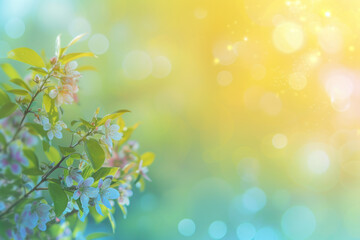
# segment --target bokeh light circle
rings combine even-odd
[[[272,36],[275,47],[280,51],[287,54],[292,53],[298,50],[302,47],[304,40],[304,35],[303,30],[301,26],[295,23],[291,22],[283,22],[276,26],[273,32],[273,36]]]
[[[266,195],[262,189],[255,187],[249,189],[243,194],[242,201],[244,208],[250,212],[255,213],[259,211],[265,207],[267,200],[267,199]]]
[[[220,71],[217,76],[217,80],[218,84],[222,86],[226,86],[230,85],[233,80],[233,77],[231,72],[227,71]]]
[[[96,54],[103,54],[108,50],[109,46],[109,41],[105,35],[101,34],[94,34],[90,39],[88,43],[90,50]]]
[[[171,63],[167,57],[163,56],[158,56],[154,58],[153,63],[153,69],[151,74],[156,78],[160,78],[159,79],[167,77],[170,73],[172,68]]]
[[[321,150],[314,150],[308,154],[307,163],[307,165],[310,171],[316,174],[321,174],[327,171],[329,167],[330,163],[329,157],[325,151]]]
[[[80,40],[82,40],[87,37],[88,37],[91,32],[91,26],[89,22],[84,18],[81,17],[74,19],[69,25],[68,29],[69,33],[72,37],[75,37],[80,34],[86,33],[88,35],[85,35],[83,39]]]
[[[122,65],[125,74],[128,78],[136,80],[141,80],[147,78],[151,73],[153,68],[152,61],[149,55],[145,52],[137,50],[135,50],[127,54],[122,63]]]
[[[272,139],[272,143],[274,147],[278,149],[282,149],[282,148],[286,147],[288,141],[286,135],[278,133],[279,134],[275,134]]]
[[[279,240],[278,234],[277,234],[273,228],[269,227],[264,227],[260,229],[259,229],[256,234],[254,240]]]
[[[193,220],[185,218],[186,219],[182,219],[178,224],[178,230],[180,234],[187,237],[191,236],[195,233],[196,229],[196,226]]]
[[[12,18],[6,22],[5,27],[5,31],[8,36],[13,39],[15,39],[19,38],[24,34],[25,30],[25,25],[23,21],[21,19],[17,18]]]
[[[304,206],[295,206],[290,208],[283,214],[281,222],[281,226],[285,234],[291,239],[296,240],[300,240],[307,239],[314,231],[316,227],[316,219],[312,211],[308,208]]]
[[[307,84],[307,79],[305,75],[301,73],[295,72],[297,73],[292,73],[289,77],[288,82],[291,88],[299,91],[305,88]]]
[[[256,228],[250,223],[243,223],[239,225],[236,230],[236,233],[239,240],[252,240],[256,234]]]
[[[227,225],[222,221],[215,221],[210,224],[208,231],[209,234],[212,239],[221,239],[226,235],[227,231]]]
[[[353,80],[351,75],[345,71],[340,70],[335,70],[329,73],[326,78],[326,82],[325,84],[326,90],[331,99],[345,99],[350,97],[353,91]]]
[[[338,27],[334,26],[326,26],[319,31],[318,36],[318,41],[320,46],[324,51],[328,53],[333,54],[340,52],[343,46],[343,39],[341,30]]]

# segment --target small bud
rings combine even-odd
[[[56,56],[55,56],[51,58],[50,61],[51,64],[54,65],[56,64],[57,60]]]
[[[39,83],[41,79],[39,75],[35,75],[34,79],[32,80],[36,83]]]

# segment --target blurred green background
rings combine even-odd
[[[44,49],[49,57],[53,56],[56,35],[61,34],[64,45],[79,33],[88,33],[87,37],[75,46],[72,51],[93,51],[99,58],[79,60],[80,65],[94,65],[98,71],[85,73],[80,82],[79,104],[65,107],[65,121],[82,116],[90,118],[98,106],[103,114],[120,109],[132,110],[124,118],[129,125],[140,122],[140,126],[132,137],[140,142],[140,152],[154,151],[157,159],[150,169],[151,180],[143,193],[136,192],[125,220],[117,210],[117,231],[110,239],[242,239],[246,240],[309,239],[360,239],[360,160],[359,61],[360,4],[357,0],[329,1],[314,0],[302,1],[231,0],[225,1],[102,0],[73,1],[67,0],[0,0],[0,62],[7,62],[6,53],[13,48],[30,47],[39,52]],[[91,219],[85,233],[112,230],[107,221],[97,226]],[[24,64],[13,63],[19,71],[24,70]],[[1,72],[1,82],[7,78]]]

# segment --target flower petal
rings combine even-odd
[[[100,205],[97,203],[96,202],[95,207],[97,212],[102,216],[104,216],[101,209]]]
[[[108,202],[108,198],[107,200],[104,196],[102,199],[102,202],[105,206],[106,207],[109,209],[113,208],[112,207],[109,201]]]
[[[119,141],[123,136],[123,134],[119,132],[117,132],[112,135],[112,139],[117,140],[115,141]]]
[[[80,199],[78,198],[82,195],[81,194],[80,190],[77,190],[74,192],[73,199],[78,200],[76,199]]]
[[[86,189],[86,193],[89,197],[93,198],[96,198],[99,192],[99,189],[91,187],[89,187]]]
[[[50,140],[52,140],[54,138],[54,134],[52,130],[51,130],[47,132],[47,135]]]
[[[107,189],[105,194],[107,199],[116,199],[120,197],[120,193],[115,189],[113,188],[109,188]]]
[[[94,178],[90,177],[86,179],[83,183],[84,186],[91,186],[94,182]]]
[[[71,187],[73,184],[73,178],[72,180],[71,176],[67,176],[65,180],[67,187]]]

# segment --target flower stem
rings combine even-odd
[[[15,133],[9,142],[6,144],[4,149],[6,150],[7,147],[15,140],[17,136],[20,132],[23,127],[23,124],[27,114],[31,112],[31,107],[38,95],[43,91],[44,87],[48,80],[50,78],[53,71],[53,67],[48,74],[47,74],[42,83],[34,95],[31,99],[30,102],[24,112],[18,128],[17,129]]]
[[[22,201],[27,198],[30,194],[36,190],[39,190],[40,185],[46,181],[52,172],[53,172],[58,168],[59,168],[62,162],[73,154],[75,153],[72,153],[62,157],[59,162],[44,175],[42,177],[39,183],[28,192],[26,193],[11,205],[5,211],[0,214],[0,218],[1,218],[10,212],[11,208],[12,209]],[[78,145],[83,141],[84,141],[86,137],[90,135],[93,131],[94,130],[90,130],[89,132],[80,139],[79,138],[78,142],[73,145],[70,146],[70,148],[74,148]]]

